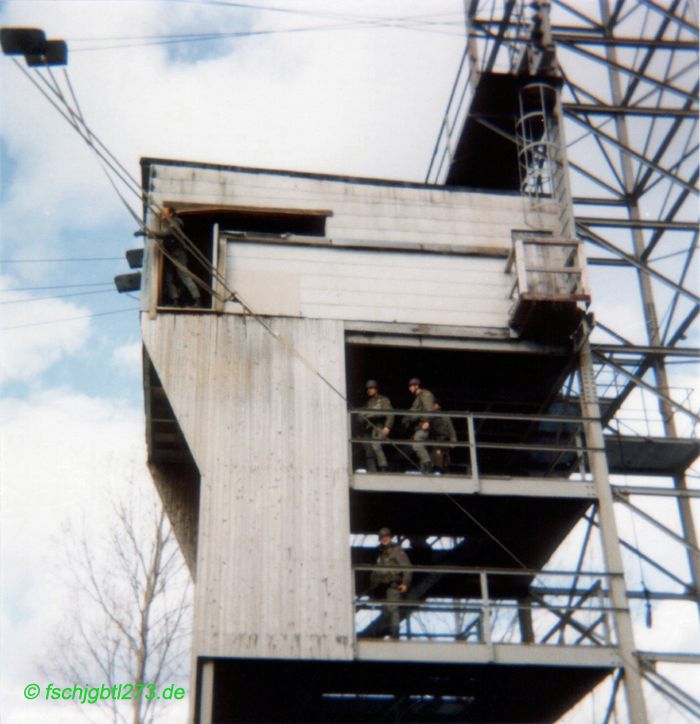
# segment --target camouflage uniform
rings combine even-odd
[[[380,546],[377,564],[381,565],[404,566],[406,570],[375,570],[371,572],[369,593],[371,598],[378,599],[385,599],[389,601],[400,601],[402,597],[399,588],[402,584],[410,587],[412,576],[410,559],[400,545],[393,543],[387,546]],[[395,604],[386,604],[381,615],[388,623],[391,638],[398,638],[400,619],[400,607]]]
[[[385,427],[391,430],[395,419],[393,414],[366,414],[361,416],[364,435],[374,440],[386,440],[382,432]],[[365,456],[368,470],[375,471],[378,464],[380,469],[387,469],[387,461],[381,442],[364,443]],[[388,397],[378,394],[368,398],[365,407],[369,410],[394,410]]]
[[[432,418],[432,427],[433,439],[440,441],[444,441],[457,442],[457,437],[456,432],[453,424],[451,418],[446,417]],[[438,469],[443,470],[449,466],[451,461],[451,448],[434,447],[431,452],[433,464]]]
[[[419,443],[430,438],[430,430],[422,430],[422,423],[426,422],[431,423],[431,418],[418,415],[413,415],[406,418],[407,425],[416,425],[412,437],[414,443],[411,447],[417,457],[421,467],[430,466],[431,459],[425,445]],[[426,412],[433,412],[435,400],[433,394],[428,389],[419,389],[409,411]]]
[[[159,231],[151,231],[148,235],[160,240],[167,255],[164,259],[164,286],[168,303],[174,306],[183,306],[181,298],[183,287],[189,294],[195,307],[200,305],[200,293],[190,274],[187,270],[188,262],[188,257],[179,236],[184,234],[182,220],[178,217],[173,217],[163,222],[163,228]],[[173,260],[177,261],[183,268],[174,264]]]

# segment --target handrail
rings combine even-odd
[[[393,414],[426,417],[440,417],[485,419],[554,422],[569,422],[573,423],[600,422],[600,418],[591,416],[553,415],[536,414],[530,415],[519,413],[501,413],[447,410],[443,409],[435,412],[418,412],[409,408],[394,408],[389,412]],[[353,414],[363,414],[375,416],[381,416],[387,412],[386,410],[351,407],[348,411]]]
[[[442,410],[427,412],[398,408],[388,410],[351,407],[348,411],[348,440],[351,462],[354,451],[369,446],[381,445],[385,452],[392,447],[397,451],[401,464],[410,470],[413,464],[408,448],[417,453],[418,444],[432,454],[437,464],[440,451],[467,451],[467,460],[459,459],[447,468],[464,467],[466,462],[467,476],[478,482],[480,465],[479,454],[488,455],[487,468],[497,468],[499,464],[491,451],[500,451],[511,456],[503,458],[503,465],[510,466],[518,453],[534,453],[548,456],[537,461],[539,465],[547,465],[546,477],[551,476],[555,469],[564,469],[566,478],[573,473],[588,474],[588,455],[605,450],[585,444],[585,430],[588,423],[598,421],[598,418],[566,415],[529,415],[518,413],[501,413]],[[406,434],[379,439],[353,431],[353,423],[367,422],[372,427],[371,418],[380,418],[388,414],[410,421]],[[457,440],[447,440],[430,437],[424,440],[415,440],[409,431],[415,422],[411,418],[428,420],[448,418],[456,429]],[[528,430],[484,430],[484,424],[493,421],[533,423],[527,426]],[[539,428],[536,423],[543,423]]]
[[[410,568],[411,572],[477,575],[483,573],[489,576],[521,576],[530,578],[534,576],[543,577],[613,578],[621,578],[624,574],[600,570],[592,571],[577,571],[547,570],[523,568],[494,568],[479,566],[450,566],[434,565],[428,566],[411,564]],[[371,564],[362,564],[352,564],[353,571],[370,571],[374,570],[389,571],[393,570],[402,571],[407,569],[407,565]]]
[[[467,588],[448,594],[432,595],[424,591],[413,598],[410,591],[421,589],[415,585],[404,598],[371,597],[365,592],[354,595],[354,606],[359,637],[382,637],[392,609],[403,623],[400,639],[445,639],[457,642],[497,643],[504,640],[514,644],[512,627],[516,620],[520,622],[520,644],[584,646],[610,646],[610,633],[614,631],[610,618],[621,610],[612,605],[609,594],[610,580],[621,575],[604,571],[546,571],[530,569],[508,569],[462,566],[411,565],[410,570],[414,576],[440,581],[446,576],[470,579]],[[509,593],[501,588],[494,594],[497,578],[519,576],[541,581],[537,589],[516,587]],[[406,570],[406,565],[354,564],[352,568],[354,577],[374,571]],[[562,577],[572,580],[590,580],[590,586],[566,588],[560,584],[549,588],[545,579]],[[569,595],[569,602],[561,601]],[[374,619],[367,617],[379,613]]]

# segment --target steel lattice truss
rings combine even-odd
[[[591,0],[587,2],[517,2],[513,0],[466,0],[467,43],[426,179],[438,183],[445,181],[460,131],[469,113],[469,100],[481,73],[556,72],[562,78],[561,109],[576,235],[585,242],[590,273],[596,326],[592,340],[604,421],[610,431],[664,440],[695,438],[698,424],[697,362],[699,358],[700,268],[698,257],[698,185],[700,156],[698,146],[698,13],[696,0]],[[700,557],[691,506],[695,492],[686,483],[698,473],[668,466],[668,492],[677,499],[680,545],[687,553],[688,573],[676,577],[675,594],[699,605]],[[622,541],[646,565],[670,576],[668,563]],[[641,424],[631,413],[642,397],[652,401]],[[678,704],[685,695],[666,679],[664,693]],[[700,704],[690,697],[686,711],[697,712]]]
[[[564,79],[563,110],[568,123],[568,155],[578,236],[589,241],[589,264],[619,268],[621,275],[633,271],[638,277],[639,294],[625,302],[637,304],[638,318],[645,320],[646,340],[633,339],[614,316],[606,326],[627,349],[644,344],[650,349],[640,351],[636,369],[624,368],[630,378],[607,413],[610,419],[650,368],[655,372],[649,384],[664,396],[661,405],[676,409],[683,403],[668,390],[664,360],[672,358],[672,349],[685,339],[700,310],[700,298],[697,293],[698,197],[698,30],[691,3],[675,1],[664,7],[654,2],[630,2],[602,3],[597,15],[591,17],[563,2],[553,4],[552,31]],[[667,426],[667,434],[678,434],[680,425]],[[617,365],[611,352],[606,352],[607,360]],[[662,413],[672,423],[671,408]],[[687,417],[697,420],[693,409]]]
[[[699,419],[692,400],[679,398],[666,378],[665,361],[698,356],[698,348],[688,346],[700,308],[698,289],[698,22],[694,2],[674,0],[663,4],[649,0],[594,0],[586,3],[553,2],[550,9],[551,33],[563,82],[562,103],[567,144],[566,149],[578,236],[587,242],[589,265],[597,268],[599,285],[613,285],[625,293],[614,307],[596,306],[600,342],[599,356],[628,383],[616,386],[614,403],[607,410],[607,422],[613,418],[635,388],[650,388],[666,406],[660,414],[671,427],[665,433],[691,435]],[[475,81],[467,57],[475,58],[479,71],[513,72],[532,36],[534,3],[479,1],[467,2],[469,41],[427,178],[443,181],[457,132],[468,110],[469,85]],[[631,331],[618,311],[621,304],[645,325]],[[684,418],[673,425],[674,411]],[[618,355],[627,353],[621,365]]]

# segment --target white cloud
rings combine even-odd
[[[77,354],[88,339],[91,327],[89,319],[85,318],[90,313],[88,309],[59,299],[40,299],[24,292],[11,292],[13,285],[7,277],[0,277],[0,290],[6,292],[1,295],[2,301],[18,301],[18,304],[3,304],[0,308],[0,344],[2,348],[0,355],[0,383],[15,381],[29,382],[39,376],[64,356]]]
[[[132,477],[136,488],[149,500],[153,490],[143,463],[145,458],[142,413],[113,401],[94,399],[79,394],[55,390],[35,395],[26,400],[10,399],[3,402],[0,432],[3,446],[2,469],[3,492],[0,523],[3,564],[1,568],[3,647],[4,654],[3,721],[21,722],[28,720],[27,713],[48,710],[28,704],[20,707],[22,687],[30,682],[45,683],[37,670],[47,652],[53,628],[67,605],[58,595],[61,580],[70,573],[65,569],[67,525],[82,526],[84,521],[98,530],[107,518],[110,497],[124,491]],[[58,712],[52,721],[61,721]]]
[[[120,345],[114,349],[113,358],[113,364],[130,374],[140,374],[142,366],[142,343],[139,341]]]
[[[202,7],[154,3],[25,3],[7,5],[3,24],[41,25],[52,37],[66,37],[72,49],[68,70],[82,109],[92,128],[139,181],[138,156],[146,155],[234,164],[420,179],[426,167],[462,47],[461,29],[451,36],[370,27],[345,30],[260,36],[226,41],[230,53],[185,64],[168,59],[168,46],[85,52],[79,38],[151,35],[181,28],[188,21],[193,28],[201,27]],[[85,145],[12,64],[2,64],[4,94],[15,99],[17,111],[3,118],[3,132],[12,155],[20,161],[7,201],[5,235],[30,246],[47,242],[63,228],[89,228],[92,223],[123,218],[123,208]],[[288,18],[279,14],[257,15],[255,29],[319,23],[318,19]],[[219,15],[215,31],[247,29],[252,19],[231,9]],[[422,3],[381,6],[402,16],[425,11]],[[462,3],[446,1],[434,9],[451,8],[459,19]],[[138,212],[138,198],[126,196]]]

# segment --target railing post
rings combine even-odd
[[[523,601],[518,607],[518,616],[522,642],[526,644],[530,644],[534,643],[534,631],[532,619],[532,600],[529,596],[521,600]]]
[[[598,593],[598,595],[603,615],[603,619],[604,641],[607,646],[611,646],[611,636],[610,613],[608,604],[609,598],[606,602],[606,596],[610,594],[601,588]]]
[[[483,634],[483,642],[490,645],[492,642],[491,629],[491,609],[489,599],[487,573],[484,569],[479,571],[482,605],[482,616],[483,624],[482,628]]]
[[[515,251],[515,265],[518,284],[518,292],[520,297],[528,292],[528,284],[525,260],[525,251],[523,239],[517,239],[514,241]]]
[[[587,453],[582,437],[582,433],[583,432],[579,431],[576,436],[576,443],[579,472],[582,480],[585,480],[586,470],[586,462],[585,457]]]
[[[469,451],[471,470],[471,478],[476,482],[478,487],[479,479],[477,464],[475,432],[474,418],[472,414],[467,415],[467,427],[468,433]]]
[[[349,480],[353,479],[354,470],[353,459],[353,445],[351,441],[352,437],[352,413],[348,410],[347,417],[347,431],[348,453],[348,469]]]

